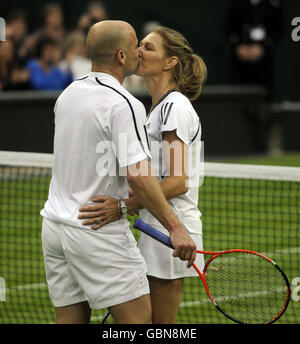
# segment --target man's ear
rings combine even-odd
[[[164,69],[165,70],[167,71],[170,70],[176,66],[178,62],[178,57],[174,56],[171,57],[166,60],[166,63]]]
[[[117,51],[116,53],[116,57],[117,61],[121,64],[119,65],[124,65],[126,61],[126,54],[124,50],[121,49]]]

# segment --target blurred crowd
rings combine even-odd
[[[20,9],[12,11],[6,19],[6,40],[0,43],[0,91],[29,89],[34,90],[59,90],[63,89],[75,79],[87,73],[91,70],[91,64],[86,55],[85,41],[88,30],[95,22],[101,21],[107,18],[107,10],[105,4],[101,2],[90,2],[87,7],[86,12],[82,14],[78,20],[76,28],[68,32],[64,23],[64,15],[62,9],[59,5],[52,3],[46,4],[43,10],[43,25],[30,32],[29,31],[28,15],[24,10]]]
[[[108,19],[108,11],[105,3],[97,1],[88,2],[85,12],[78,18],[76,26],[71,31],[66,29],[63,10],[58,4],[49,3],[44,6],[42,13],[42,22],[41,26],[29,32],[28,17],[26,12],[21,9],[12,11],[6,19],[6,40],[0,43],[0,91],[29,89],[38,90],[62,90],[75,79],[91,71],[91,63],[86,54],[85,40],[89,28],[96,22]],[[274,69],[274,57],[275,47],[282,33],[282,0],[229,0],[228,5],[228,12],[225,26],[226,40],[230,47],[230,62],[228,66],[230,73],[230,84],[259,84],[268,88],[272,94]],[[123,86],[135,94],[147,92],[145,86],[140,77],[133,75],[125,80]],[[156,26],[161,24],[154,21],[145,23],[141,30],[142,37],[146,35]]]

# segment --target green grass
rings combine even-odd
[[[300,183],[240,180],[236,181],[211,178],[205,178],[204,184],[199,190],[199,207],[202,213],[204,246],[208,250],[217,250],[233,248],[242,248],[265,252],[281,266],[288,276],[290,282],[300,275],[300,233],[299,229],[300,219]],[[53,310],[46,285],[41,246],[41,218],[39,213],[47,197],[49,178],[25,176],[23,179],[3,180],[0,185],[0,277],[4,278],[6,283],[6,302],[0,302],[0,323],[53,323],[55,319]],[[198,278],[187,278],[184,283],[184,292],[177,323],[231,323],[210,303],[201,282]],[[288,310],[278,323],[300,323],[300,302],[291,300]],[[92,322],[98,323],[107,310],[93,311]],[[275,164],[274,159],[269,160],[253,159],[242,160],[249,163]],[[284,166],[288,159],[280,160]],[[139,234],[135,232],[137,240]]]

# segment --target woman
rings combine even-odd
[[[200,95],[202,86],[206,76],[206,66],[202,59],[193,52],[186,39],[179,33],[171,29],[158,27],[141,41],[140,52],[140,63],[137,74],[144,79],[152,99],[152,104],[147,122],[147,131],[152,158],[151,167],[158,177],[162,189],[166,198],[196,243],[198,249],[202,249],[202,232],[200,214],[198,207],[199,175],[192,172],[188,167],[194,166],[200,155],[196,155],[195,146],[200,143],[201,127],[199,119],[191,103]],[[153,316],[153,323],[175,323],[177,314],[181,299],[183,286],[183,277],[196,276],[194,269],[187,269],[185,263],[172,256],[172,251],[141,232],[139,244],[140,249],[147,263]],[[120,214],[124,203],[109,197],[101,196],[92,200],[96,202],[102,202],[101,205],[84,207],[79,210],[87,212],[79,218],[95,218],[84,221],[86,225],[94,224],[92,228],[97,229],[109,222],[116,220],[118,209]],[[130,212],[140,209],[141,219],[166,234],[168,233],[150,212],[145,210],[137,198],[133,196],[125,200],[125,212]],[[199,254],[197,265],[203,268],[203,259]],[[162,150],[157,148],[157,143],[161,143]]]
[[[92,67],[90,59],[86,58],[85,36],[79,32],[75,31],[68,35],[65,42],[64,53],[64,59],[59,62],[58,66],[62,71],[66,72],[70,71],[74,80],[75,80],[90,72]]]
[[[27,70],[21,67],[16,63],[15,48],[14,42],[11,37],[7,37],[6,41],[0,43],[0,91],[17,90],[22,90],[28,88],[28,82],[29,74]]]
[[[58,68],[57,63],[60,53],[59,48],[56,42],[51,37],[47,36],[41,36],[38,42],[36,52],[36,58],[29,59],[26,66],[30,73],[29,81],[31,89],[40,90],[61,90],[67,87],[73,80],[72,75],[68,72],[63,71]]]

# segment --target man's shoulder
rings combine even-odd
[[[100,84],[105,87],[105,86],[109,88],[116,94],[118,94],[125,99],[125,98],[129,100],[134,103],[142,103],[133,95],[125,88],[120,84],[114,83],[110,83],[102,81],[103,82],[99,81],[99,85]]]
[[[120,84],[106,79],[102,80],[95,78],[83,77],[74,81],[60,94],[57,100],[58,103],[63,102],[69,102],[70,98],[75,103],[83,99],[89,103],[89,107],[94,107],[104,109],[110,107],[112,112],[116,110],[120,112],[129,110],[134,113],[141,112],[145,113],[145,108],[142,102],[136,98]]]
[[[116,85],[107,85],[105,86],[109,87],[114,95],[114,101],[121,106],[128,106],[132,109],[130,110],[139,111],[145,111],[145,109],[144,104],[127,90],[120,84],[118,85],[114,84]]]

